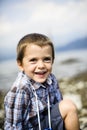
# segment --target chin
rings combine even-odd
[[[45,79],[39,79],[34,81],[37,81],[35,82],[43,83],[47,80]]]

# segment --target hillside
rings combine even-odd
[[[79,39],[67,44],[67,45],[61,47],[57,47],[56,50],[57,51],[63,51],[76,50],[83,49],[87,49],[87,37],[84,38],[80,39]]]
[[[59,47],[56,47],[56,51],[59,52],[63,51],[76,50],[83,49],[87,49],[87,37],[86,37],[84,38],[83,38],[73,41],[72,42],[67,44],[67,45]],[[4,50],[0,51],[0,61],[11,59],[15,59],[16,57],[16,53],[13,51],[8,50],[4,51],[4,54],[3,51]]]

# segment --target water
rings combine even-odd
[[[68,77],[68,78],[77,74],[80,72],[87,70],[87,50],[82,50],[78,51],[71,51],[60,53],[56,53],[56,57],[53,67],[53,72],[58,79],[59,79],[63,78]],[[18,68],[15,60],[7,60],[9,61],[4,61],[0,63],[0,90],[4,90],[2,91],[10,89],[10,86],[11,88],[13,82],[14,82],[18,72]],[[65,64],[62,64],[63,61],[69,60],[70,59],[76,59],[76,62],[69,63]]]
[[[54,73],[58,78],[58,79],[66,77],[68,78],[80,73],[84,71],[87,71],[87,50],[81,50],[77,51],[70,51],[62,53],[57,54],[59,53],[57,53],[56,58],[54,65],[53,71]],[[62,64],[63,60],[64,61],[70,60],[68,59],[72,59],[76,61],[71,63]]]
[[[7,60],[9,61],[4,61],[0,63],[0,90],[8,90],[12,85],[12,84],[14,81],[16,77],[18,72],[18,68],[15,60]]]

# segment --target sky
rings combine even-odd
[[[16,47],[18,43],[19,40],[25,35],[29,33],[41,33],[46,35],[54,42],[54,46],[62,46],[66,44],[79,38],[87,37],[87,0],[0,0],[0,57],[2,57],[5,55],[11,55],[14,53],[16,53]]]

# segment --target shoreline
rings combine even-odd
[[[80,123],[81,129],[86,130],[87,128],[87,70],[85,71],[80,73],[72,77],[68,78],[66,78],[59,80],[59,83],[60,89],[63,95],[63,98],[67,98],[72,100],[76,105],[78,110],[78,114]]]
[[[66,97],[68,94],[68,98],[71,98],[71,94],[73,98],[73,96],[76,98],[75,96],[79,95],[80,97],[81,103],[82,103],[78,111],[79,118],[81,127],[82,128],[84,129],[83,130],[85,130],[84,128],[85,128],[87,129],[86,123],[87,125],[87,118],[86,120],[87,116],[87,70],[83,72],[81,72],[78,74],[72,77],[68,78],[63,78],[59,80],[58,80],[61,91],[62,92],[64,97]],[[3,130],[4,114],[4,107],[3,100],[4,102],[4,97],[7,91],[1,91],[0,89],[0,128],[1,128],[0,130]],[[76,102],[77,105],[79,102]]]

